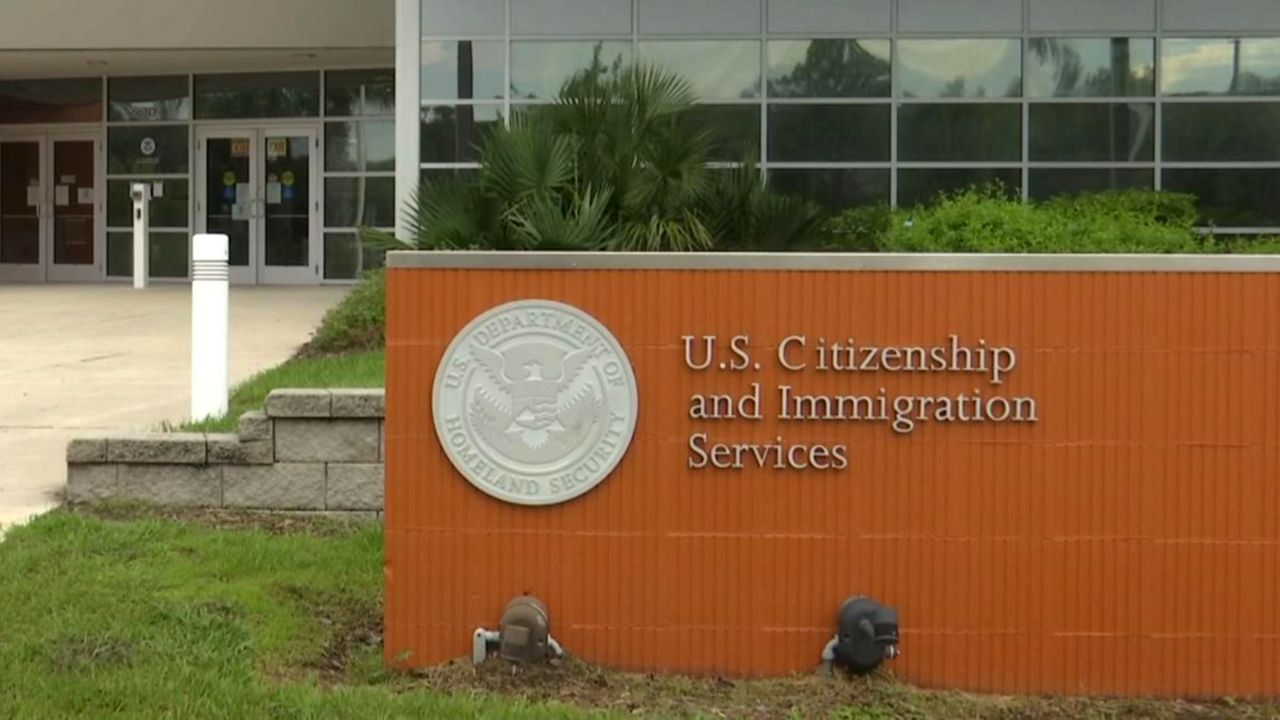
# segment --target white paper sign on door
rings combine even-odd
[[[27,192],[26,199],[28,206],[35,207],[39,206],[40,202],[40,190],[39,186],[27,186]]]
[[[266,200],[268,204],[280,204],[282,201],[282,187],[280,183],[273,183],[269,182],[266,186]]]
[[[93,188],[82,188],[77,188],[77,204],[82,205],[91,205],[94,201]]]
[[[57,185],[55,188],[55,205],[60,206],[66,206],[70,205],[70,187],[66,185]]]

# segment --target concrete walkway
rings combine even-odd
[[[184,285],[162,285],[141,292],[123,285],[0,285],[0,529],[52,508],[65,481],[65,444],[72,436],[158,428],[163,421],[181,421],[189,413],[190,288]],[[287,359],[307,338],[325,311],[346,293],[346,287],[232,287],[230,369],[233,383]]]

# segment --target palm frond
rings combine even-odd
[[[713,238],[701,221],[692,211],[687,209],[670,216],[655,215],[631,221],[623,225],[609,249],[617,251],[638,252],[686,252],[708,250],[713,246]]]
[[[553,133],[539,117],[516,120],[511,128],[495,132],[484,145],[481,155],[482,167],[481,183],[485,191],[507,202],[515,202],[529,195],[547,195],[562,192],[572,181],[574,176],[576,139],[572,136]]]
[[[534,197],[508,211],[506,219],[529,250],[581,250],[598,249],[608,244],[612,238],[612,229],[608,214],[609,192],[587,188],[566,207],[547,198]]]

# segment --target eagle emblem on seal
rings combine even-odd
[[[540,465],[558,461],[596,435],[608,413],[607,400],[599,388],[599,380],[589,365],[597,350],[589,347],[568,351],[546,342],[526,341],[500,351],[473,344],[468,351],[478,366],[469,409],[471,425],[484,440],[502,455],[519,462]]]

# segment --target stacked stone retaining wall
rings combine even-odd
[[[141,501],[164,506],[312,512],[376,516],[383,510],[385,435],[385,392],[380,390],[275,390],[268,396],[264,410],[245,413],[239,420],[238,433],[159,433],[71,440],[67,449],[67,498],[69,503],[82,504],[113,500]]]

